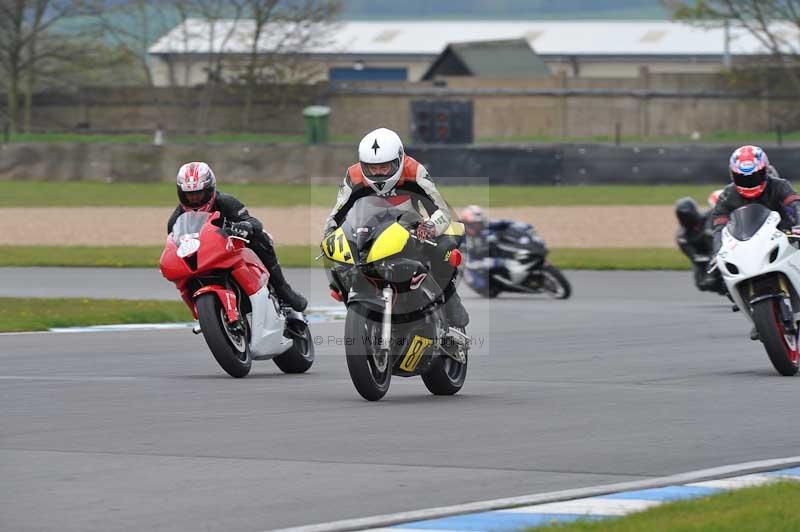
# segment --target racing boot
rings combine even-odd
[[[273,287],[275,294],[282,303],[286,304],[298,312],[302,312],[306,309],[308,302],[306,298],[301,294],[293,290],[288,283],[281,284],[283,285]]]
[[[445,306],[445,313],[449,326],[457,328],[465,328],[469,322],[469,315],[462,303],[460,297],[457,292],[453,291],[451,295],[447,300]]]

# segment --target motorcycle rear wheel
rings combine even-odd
[[[200,296],[196,302],[197,311],[201,329],[204,337],[214,357],[225,372],[235,378],[241,378],[247,376],[252,366],[252,360],[248,345],[249,341],[247,330],[242,335],[233,330],[226,322],[225,313],[216,294],[208,293]]]
[[[800,365],[800,354],[798,354],[797,337],[787,339],[787,332],[782,321],[780,308],[781,302],[777,299],[768,299],[754,303],[752,316],[760,338],[775,369],[783,376],[792,376],[796,374]]]
[[[369,319],[370,314],[367,308],[356,303],[348,306],[345,325],[345,348],[347,367],[353,383],[359,394],[368,401],[378,401],[388,392],[392,374],[392,362],[390,354],[381,354],[377,341],[380,337],[381,323]]]
[[[285,373],[290,374],[298,374],[306,372],[313,365],[315,358],[315,352],[313,340],[308,326],[306,325],[302,338],[298,337],[294,338],[292,347],[284,353],[272,359],[278,368]]]
[[[463,347],[464,362],[462,363],[445,354],[441,354],[434,359],[428,371],[421,375],[423,381],[427,389],[434,395],[453,395],[459,392],[464,384],[467,372],[468,362],[468,347]],[[459,328],[460,332],[465,332],[464,328]]]

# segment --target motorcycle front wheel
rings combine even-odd
[[[246,325],[239,328],[227,323],[227,316],[216,294],[208,293],[200,296],[196,301],[196,305],[200,326],[204,337],[214,357],[222,368],[231,376],[237,378],[245,377],[251,369],[252,361],[248,345],[249,341]]]
[[[571,293],[571,286],[569,282],[559,269],[550,264],[545,264],[542,269],[542,289],[554,299],[566,299],[570,297]]]
[[[392,374],[392,365],[391,356],[384,350],[380,349],[381,323],[369,319],[370,314],[367,308],[354,302],[348,307],[345,324],[345,349],[347,366],[352,381],[359,394],[368,401],[378,401],[388,392]]]
[[[776,299],[768,299],[754,303],[752,316],[760,338],[775,369],[783,376],[792,376],[796,374],[800,365],[800,355],[798,354],[797,335],[786,330],[781,317],[780,300]]]

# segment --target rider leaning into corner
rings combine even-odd
[[[417,226],[416,234],[420,239],[427,240],[442,235],[451,223],[450,209],[437,189],[424,166],[405,153],[401,139],[395,132],[385,128],[379,128],[367,134],[361,141],[358,148],[359,161],[348,168],[335,205],[326,222],[325,237],[333,232],[343,221],[356,200],[371,195],[392,198],[410,197],[415,209],[419,212],[423,209],[430,216]],[[446,299],[445,311],[450,325],[456,327],[465,327],[470,319],[456,291],[456,272],[444,257],[447,250],[435,249],[428,257],[431,263],[431,272],[438,285],[443,288]]]
[[[747,145],[739,148],[731,155],[729,166],[732,183],[727,186],[720,195],[711,215],[713,230],[713,252],[715,256],[722,245],[722,230],[729,220],[729,216],[734,210],[749,204],[757,203],[779,213],[781,217],[779,228],[800,235],[800,197],[788,181],[779,177],[777,172],[769,163],[766,153],[759,147]]]
[[[696,201],[690,197],[681,198],[676,202],[675,211],[679,223],[679,227],[676,234],[676,241],[680,249],[692,262],[693,273],[697,288],[702,291],[713,291],[725,294],[725,288],[719,271],[707,272],[707,263],[711,256],[713,241],[713,229],[711,223],[711,213],[717,202],[722,188],[711,193],[708,198],[709,210],[701,212]]]
[[[270,237],[263,229],[263,224],[249,213],[244,204],[231,195],[216,191],[216,178],[209,165],[204,162],[189,162],[180,167],[177,176],[177,192],[179,203],[167,222],[167,234],[171,233],[174,225],[178,218],[187,211],[220,212],[222,217],[234,224],[233,229],[250,241],[248,247],[254,251],[265,265],[269,273],[269,283],[278,298],[298,312],[302,312],[307,306],[306,298],[292,289],[285,279]]]

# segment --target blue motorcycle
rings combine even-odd
[[[555,299],[566,299],[570,297],[572,290],[569,282],[560,270],[547,261],[548,249],[543,239],[538,235],[530,224],[502,221],[489,223],[486,228],[478,234],[467,238],[467,257],[464,272],[464,279],[469,287],[485,298],[495,298],[502,292],[529,293],[533,294],[544,293]]]

